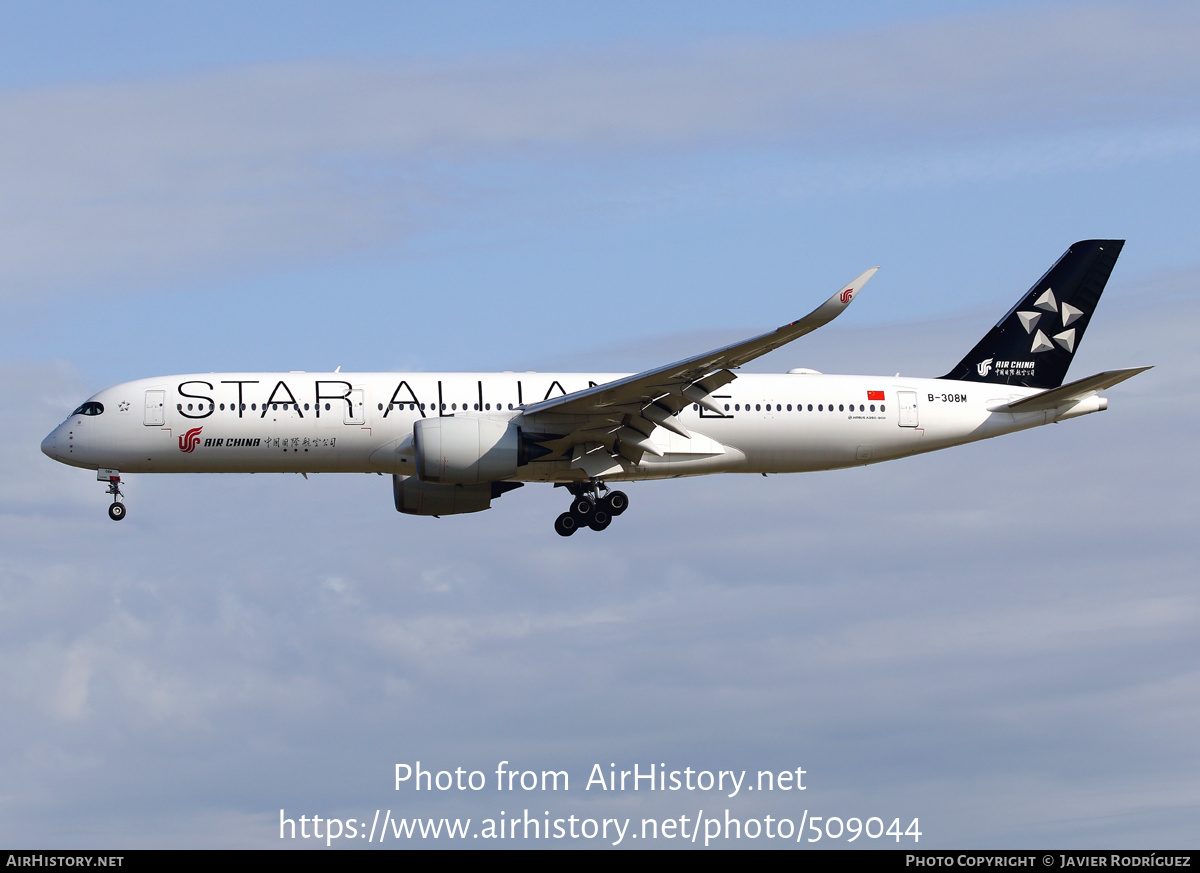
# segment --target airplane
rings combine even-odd
[[[574,499],[553,525],[560,536],[606,528],[629,507],[628,496],[608,483],[724,473],[789,473],[866,465],[986,439],[1107,409],[1102,391],[1150,368],[1111,369],[1064,385],[1064,378],[1125,241],[1088,239],[1072,245],[952,370],[938,378],[826,375],[802,367],[783,374],[738,374],[739,367],[830,322],[847,308],[878,268],[867,270],[807,315],[768,333],[634,375],[542,373],[246,373],[194,374],[136,380],[103,390],[81,405],[41,443],[45,455],[69,465],[95,470],[111,496],[110,519],[125,519],[120,477],[127,473],[391,473],[395,508],[404,514],[441,516],[482,511],[508,491],[539,481],[566,488]]]

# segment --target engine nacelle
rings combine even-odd
[[[493,482],[511,477],[523,460],[520,429],[508,421],[476,417],[433,417],[418,420],[414,426],[414,441],[418,476],[426,483],[452,485],[473,485]]]
[[[416,477],[393,474],[393,487],[395,506],[398,511],[407,514],[437,516],[475,512],[488,509],[492,500],[511,490],[522,487],[523,483],[513,482],[497,482],[475,485],[447,485],[422,482]]]

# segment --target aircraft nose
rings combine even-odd
[[[44,454],[53,459],[58,460],[57,443],[57,429],[46,436],[41,445],[41,450]]]

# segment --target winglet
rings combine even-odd
[[[878,265],[864,272],[846,286],[839,292],[835,296],[844,306],[849,304],[857,293],[874,275],[879,269]]]
[[[824,324],[841,314],[867,282],[880,268],[876,266],[864,272],[833,295],[829,299],[810,314],[787,325],[791,327],[809,319],[817,320],[820,324]]]

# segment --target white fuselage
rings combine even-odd
[[[554,433],[555,416],[544,414],[525,422],[522,406],[619,379],[623,374],[467,373],[292,373],[189,374],[133,381],[104,390],[91,398],[105,410],[97,415],[73,414],[45,439],[43,451],[64,463],[92,469],[111,468],[126,472],[373,472],[415,475],[412,429],[418,418],[436,416],[479,416],[511,420],[533,432]],[[646,453],[636,465],[623,460],[603,478],[617,481],[721,473],[782,473],[831,469],[872,463],[1000,435],[1105,408],[1102,398],[1094,397],[1070,407],[1017,414],[992,410],[1038,391],[979,382],[807,374],[743,374],[708,398],[724,415],[690,404],[677,417],[690,439],[659,426],[650,437],[663,456]],[[567,458],[527,462],[508,478],[513,481],[568,482],[588,477]]]

